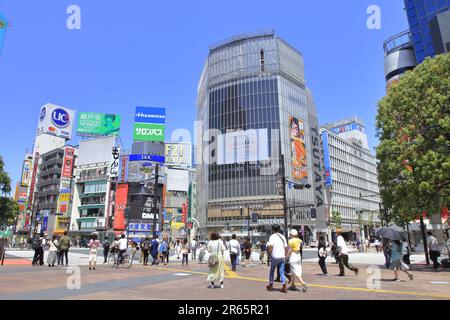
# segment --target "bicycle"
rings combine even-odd
[[[125,252],[122,257],[122,259],[121,263],[118,263],[118,253],[116,256],[114,261],[114,265],[111,267],[118,269],[120,266],[121,265],[128,269],[130,269],[132,265],[134,257],[134,254],[132,255],[128,253]]]

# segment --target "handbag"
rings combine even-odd
[[[219,262],[218,253],[219,253],[220,243],[218,243],[217,254],[212,253],[209,257],[208,260],[208,266],[209,268],[213,268],[217,266]]]

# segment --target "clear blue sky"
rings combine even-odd
[[[122,115],[122,140],[127,147],[131,146],[134,109],[137,105],[167,107],[167,134],[177,127],[192,130],[196,114],[195,103],[198,80],[210,45],[233,35],[270,28],[304,54],[306,79],[313,92],[318,109],[320,124],[356,115],[365,121],[371,149],[377,145],[374,127],[377,101],[386,93],[383,71],[383,41],[393,34],[407,29],[407,22],[403,7],[403,0],[325,0],[321,1],[301,0],[224,0],[158,1],[140,0],[126,1],[88,0],[0,0],[0,10],[13,26],[7,33],[0,61],[0,152],[6,163],[6,169],[16,183],[20,176],[22,159],[27,147],[31,150],[41,105],[50,102],[82,111],[117,113]],[[66,29],[67,7],[72,4],[80,5],[82,16],[82,30]],[[373,4],[381,6],[382,30],[370,30],[366,27],[367,7]]]

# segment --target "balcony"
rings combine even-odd
[[[407,30],[391,37],[384,42],[384,47],[385,55],[387,56],[397,51],[404,49],[410,48],[414,45],[412,44],[411,31]]]
[[[37,188],[42,188],[46,186],[55,185],[57,185],[59,190],[59,187],[61,180],[60,178],[50,178],[52,179],[40,180],[39,180],[37,184]]]
[[[55,174],[61,174],[62,170],[62,168],[61,168],[55,167],[57,168],[46,169],[48,170],[42,170],[40,171],[38,176],[39,178]]]

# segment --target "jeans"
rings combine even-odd
[[[237,254],[235,253],[230,253],[231,263],[232,267],[232,271],[236,271]]]
[[[328,274],[326,264],[326,257],[319,257],[319,265],[324,275]]]
[[[339,257],[339,264],[340,274],[344,276],[345,272],[344,266],[348,268],[350,270],[356,272],[358,269],[350,264],[349,263],[349,259],[348,255],[344,254],[341,254]]]
[[[192,259],[195,260],[197,259],[196,252],[197,249],[195,247],[193,248],[192,249]]]
[[[182,264],[183,266],[186,262],[186,266],[188,263],[188,254],[183,254],[182,260]]]
[[[117,259],[118,263],[116,264],[120,265],[122,263],[123,259],[124,252],[125,254],[127,250],[119,250],[118,257],[118,261]]]
[[[68,265],[68,253],[69,249],[64,249],[66,250],[61,249],[60,251],[61,255],[61,263],[63,266],[64,262],[64,255],[66,260],[66,265]]]
[[[152,259],[152,265],[157,265],[159,264],[158,257],[158,253],[151,253]]]
[[[274,258],[272,256],[271,260],[270,269],[269,280],[269,284],[272,285],[273,285],[274,281],[274,276],[275,270],[278,266],[279,267],[281,280],[282,284],[286,284],[285,269],[285,258],[278,258],[280,259]]]
[[[147,250],[142,250],[143,256],[143,265],[148,265],[149,251]]]
[[[61,265],[63,264],[62,261],[62,257],[63,257],[61,252],[59,251],[57,251],[57,265]]]

